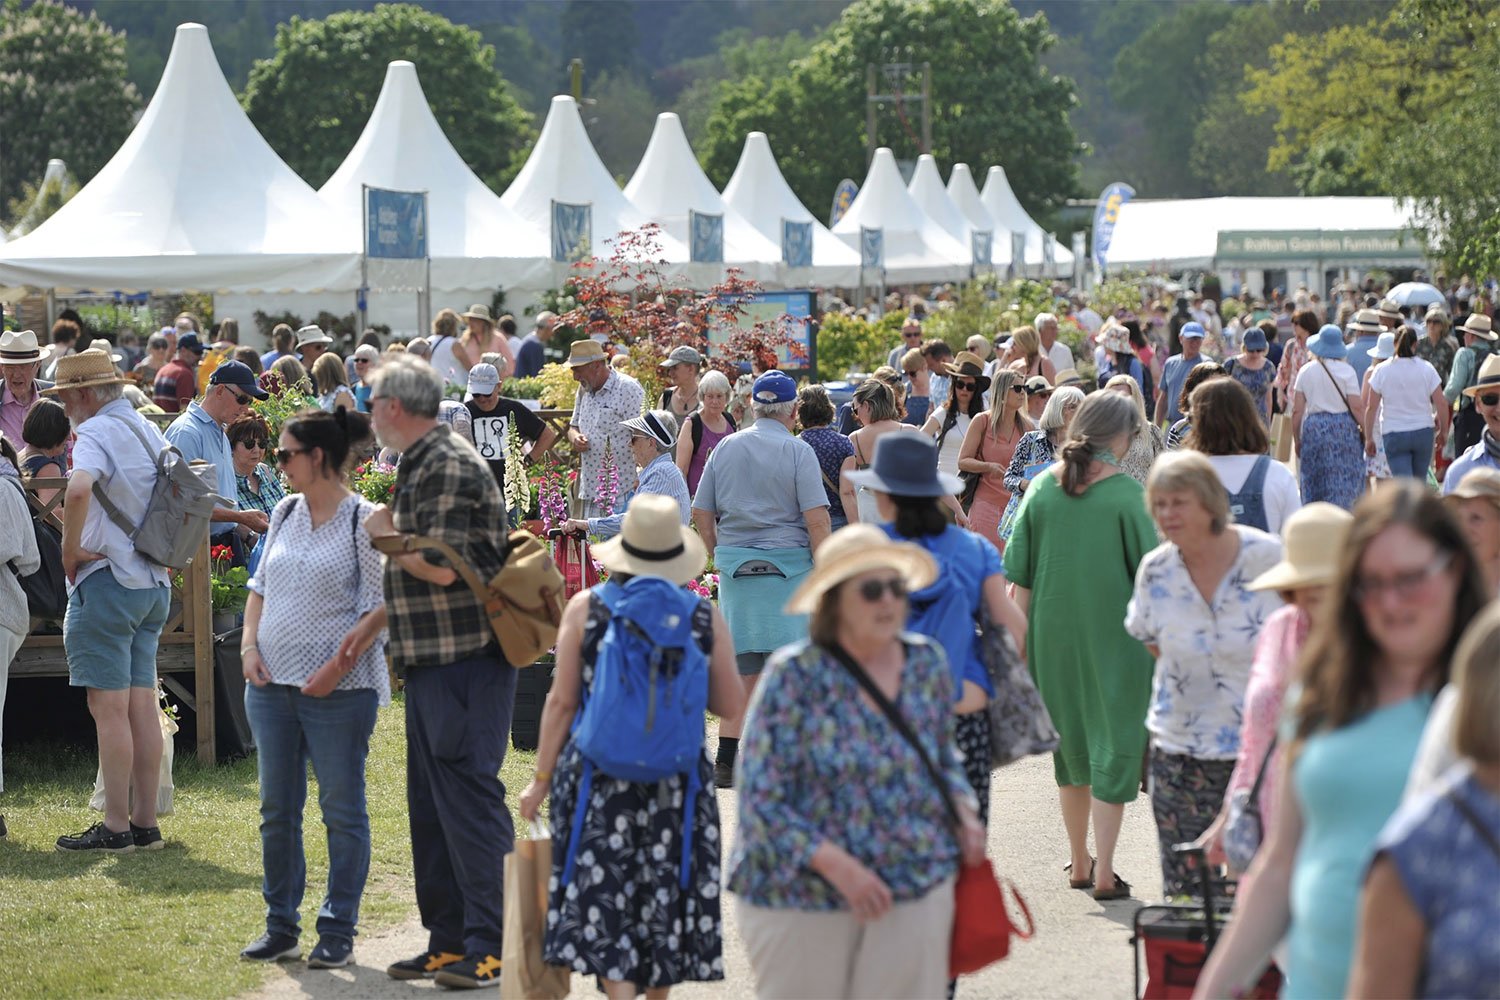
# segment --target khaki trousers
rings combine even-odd
[[[739,901],[737,905],[738,922],[756,980],[756,996],[762,1000],[792,1000],[811,997],[847,1000],[940,1000],[945,996],[954,908],[954,878],[950,877],[916,900],[896,904],[882,919],[863,925],[847,911],[809,912],[761,907]]]

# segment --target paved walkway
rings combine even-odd
[[[1038,928],[1034,940],[1014,943],[1010,959],[960,982],[959,997],[1046,1000],[1070,998],[1123,998],[1133,996],[1130,923],[1137,901],[1097,903],[1087,893],[1068,890],[1061,867],[1068,859],[1049,757],[1022,762],[996,774],[989,851],[1002,875],[1013,880],[1028,902]],[[301,962],[278,966],[264,988],[250,995],[255,1000],[290,1000],[294,998],[400,998],[435,989],[431,982],[408,983],[390,980],[382,971],[389,962],[421,951],[427,937],[414,914],[402,925],[358,940],[355,968],[335,971],[310,970]],[[1143,797],[1127,808],[1116,865],[1142,895],[1155,902],[1160,891],[1155,832],[1148,801]],[[675,988],[672,996],[700,1000],[749,1000],[754,997],[753,978],[735,926],[733,896],[725,896],[726,981]],[[726,838],[733,837],[734,792],[720,791]],[[573,976],[573,997],[599,997],[590,978]]]

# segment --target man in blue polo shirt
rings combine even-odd
[[[1178,407],[1179,398],[1188,373],[1199,364],[1212,359],[1202,354],[1201,349],[1205,333],[1204,327],[1195,320],[1183,324],[1178,334],[1182,348],[1181,353],[1168,358],[1164,365],[1155,401],[1154,418],[1160,424],[1164,419],[1168,428],[1183,416]]]
[[[233,530],[239,524],[255,535],[264,534],[268,526],[267,514],[256,510],[239,510],[236,503],[237,487],[231,448],[224,430],[228,424],[248,412],[252,399],[265,399],[268,395],[259,385],[248,366],[239,361],[227,361],[218,366],[210,377],[207,390],[202,399],[189,402],[187,408],[165,431],[165,438],[188,459],[209,462],[215,466],[220,504],[213,510],[210,537],[210,545],[229,545],[236,551],[235,564],[243,565],[246,547]]]

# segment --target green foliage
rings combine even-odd
[[[816,337],[816,381],[843,380],[851,374],[867,374],[884,364],[891,349],[899,343],[899,329],[905,313],[895,312],[875,323],[856,317],[835,313],[827,313],[821,321]],[[890,316],[896,317],[893,326]]]
[[[157,322],[157,318],[148,306],[131,306],[111,303],[104,305],[79,305],[74,307],[83,318],[86,331],[92,336],[119,333],[126,330],[133,332],[139,337],[143,347],[147,338],[160,330],[162,324]]]
[[[26,5],[20,0],[4,0],[0,8],[0,164],[0,205],[7,205],[20,196],[26,183],[39,183],[49,158],[62,158],[78,179],[85,183],[109,160],[129,133],[133,115],[140,105],[139,94],[126,82],[125,39],[93,14],[86,16],[53,0],[42,0]]]
[[[1038,61],[1055,40],[1042,17],[1024,19],[1004,0],[859,0],[849,6],[808,55],[771,78],[751,76],[722,87],[699,144],[700,159],[716,184],[725,184],[739,158],[746,132],[765,130],[787,180],[802,201],[820,215],[839,180],[865,161],[865,84],[867,64],[893,62],[893,47],[901,46],[901,59],[931,63],[933,155],[944,164],[966,160],[978,170],[1002,162],[1018,196],[1034,213],[1045,214],[1075,191],[1077,143],[1067,117],[1074,100],[1070,81],[1045,73]],[[902,108],[906,124],[889,105],[878,123],[878,139],[902,157],[916,157],[916,109]]]
[[[501,389],[501,395],[513,399],[526,400],[540,400],[546,388],[545,383],[537,376],[525,378],[507,378],[503,383]]]
[[[999,331],[1003,312],[1002,304],[1010,301],[1000,295],[1001,284],[992,274],[956,286],[950,307],[937,309],[930,313],[924,323],[924,335],[941,339],[956,352],[967,349],[967,342],[970,337],[980,335],[991,343]]]
[[[13,237],[27,234],[49,218],[77,193],[79,186],[71,175],[65,174],[62,178],[44,179],[37,182],[23,181],[19,195],[10,202],[7,217],[12,220],[9,228]]]
[[[374,504],[388,504],[394,499],[397,475],[397,467],[372,461],[361,464],[354,469],[350,484],[353,491]]]
[[[477,32],[410,4],[381,4],[369,11],[343,11],[315,21],[294,17],[277,29],[274,57],[256,62],[241,100],[252,121],[288,164],[315,187],[327,180],[356,141],[372,112],[390,60],[407,59],[416,64],[426,97],[440,126],[471,168],[494,190],[503,190],[524,161],[523,152],[534,137],[530,115],[515,102],[495,66],[495,54]]]
[[[655,99],[641,78],[630,70],[609,70],[592,77],[586,88],[587,94],[595,103],[582,109],[590,137],[600,158],[617,182],[623,185],[635,170],[645,149],[654,126],[658,109]]]
[[[266,422],[269,430],[269,439],[273,446],[266,451],[264,461],[273,467],[277,465],[275,455],[275,443],[279,441],[282,428],[286,421],[303,410],[317,408],[318,404],[313,394],[313,385],[308,381],[299,386],[286,387],[268,381],[265,385],[269,393],[268,399],[252,402],[251,410]]]
[[[1500,58],[1500,3],[1496,0],[1402,0],[1388,13],[1315,36],[1289,35],[1272,49],[1269,69],[1251,71],[1246,107],[1275,115],[1276,144],[1270,151],[1270,166],[1293,166],[1308,188],[1361,189],[1366,183],[1385,194],[1415,199],[1438,256],[1453,270],[1490,273],[1500,270],[1500,247],[1495,220],[1500,214],[1500,165],[1492,151],[1500,147],[1500,75],[1493,69]]]
[[[683,64],[682,71],[694,79],[679,94],[675,107],[690,142],[696,145],[705,130],[722,88],[727,82],[754,77],[768,81],[784,73],[789,65],[803,58],[811,51],[812,39],[794,30],[779,37],[752,38],[744,28],[719,36],[720,49],[715,53],[690,60]]]

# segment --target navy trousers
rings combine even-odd
[[[516,688],[516,671],[496,652],[436,667],[413,667],[406,673],[405,700],[408,768],[407,790],[417,903],[424,927],[429,931],[429,951],[481,956],[501,954],[503,911],[503,859],[513,849],[514,828],[499,773],[506,752]]]

